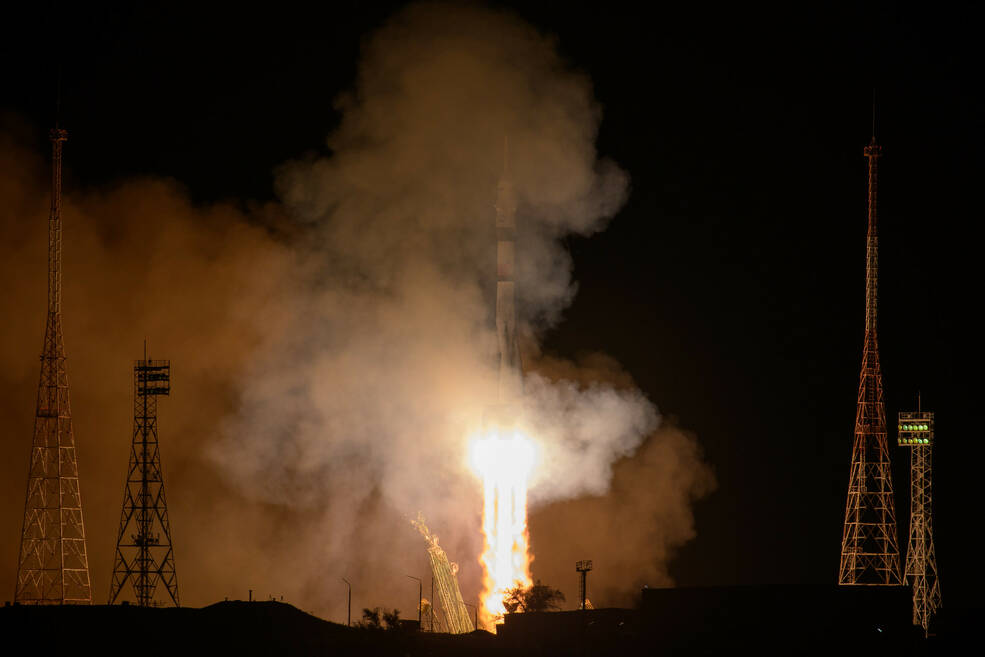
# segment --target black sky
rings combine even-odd
[[[861,150],[870,137],[871,89],[878,88],[877,136],[884,148],[880,181],[881,265],[880,334],[888,416],[913,408],[919,390],[925,407],[938,413],[935,465],[936,536],[945,605],[970,606],[981,579],[973,527],[982,515],[978,473],[985,463],[976,430],[978,343],[977,225],[980,221],[984,139],[979,22],[972,5],[853,4],[843,9],[813,8],[666,8],[607,2],[593,6],[517,3],[516,12],[556,38],[565,57],[592,77],[604,114],[598,148],[623,166],[632,178],[632,198],[605,233],[571,240],[580,292],[564,321],[547,337],[546,348],[562,356],[602,350],[620,361],[665,415],[696,434],[719,481],[718,491],[697,505],[698,537],[682,551],[671,570],[680,584],[836,581],[862,340],[864,301],[865,164]],[[136,173],[174,177],[199,201],[273,199],[273,169],[286,160],[325,150],[324,139],[338,118],[332,100],[352,83],[361,39],[391,13],[395,6],[347,2],[311,8],[282,3],[254,9],[169,2],[155,8],[90,4],[61,10],[14,8],[2,20],[0,110],[25,120],[41,148],[53,111],[57,48],[62,61],[62,123],[73,132],[67,185],[107,185]],[[903,546],[909,501],[906,453],[892,448]]]

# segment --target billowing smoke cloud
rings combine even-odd
[[[595,568],[590,577],[589,598],[596,606],[631,606],[636,603],[640,586],[668,586],[674,583],[667,569],[676,549],[695,536],[692,502],[712,491],[716,483],[693,436],[666,421],[657,429],[649,433],[637,450],[599,455],[578,467],[554,467],[552,481],[581,480],[553,485],[556,496],[574,488],[587,493],[580,497],[535,507],[529,520],[536,576],[562,590],[570,606],[577,604],[578,583],[573,571],[574,562],[591,557]],[[591,354],[575,363],[539,356],[533,364],[539,376],[565,388],[572,385],[620,392],[633,398],[634,382],[615,360],[601,354]],[[650,408],[641,403],[633,406],[637,413],[621,412],[625,436],[638,436],[636,421],[646,421]],[[573,428],[568,435],[579,436],[578,429]],[[618,439],[607,447],[620,448]],[[630,439],[624,439],[623,444],[636,444]],[[593,445],[587,453],[600,449]]]
[[[162,441],[183,595],[186,604],[202,604],[226,595],[242,597],[246,588],[279,595],[336,620],[342,617],[341,575],[354,581],[354,606],[395,605],[411,616],[416,593],[405,574],[426,574],[423,545],[406,518],[422,509],[451,557],[460,562],[463,592],[468,599],[479,591],[479,491],[466,465],[466,442],[496,394],[496,344],[492,320],[495,255],[494,202],[508,136],[509,162],[519,199],[517,279],[527,367],[525,421],[543,445],[533,491],[534,576],[548,576],[555,557],[567,559],[571,531],[596,517],[612,540],[583,546],[613,562],[612,601],[643,578],[666,581],[666,561],[693,533],[690,503],[712,484],[692,437],[660,425],[657,409],[612,362],[600,356],[575,365],[540,355],[537,336],[556,322],[576,291],[562,237],[600,231],[625,200],[629,179],[617,165],[598,159],[594,145],[601,113],[587,78],[560,59],[553,41],[511,15],[473,7],[418,4],[399,13],[366,42],[354,89],[338,101],[343,119],[327,138],[331,156],[287,163],[276,173],[282,204],[247,211],[228,205],[194,207],[174,182],[143,180],[67,198],[65,324],[96,595],[107,580],[127,452],[129,363],[147,335],[153,356],[174,360],[175,395],[161,406]],[[3,344],[3,400],[5,482],[21,482],[26,465],[36,362],[43,308],[23,315],[44,300],[44,164],[8,139],[0,152],[0,188],[5,198],[1,273],[20,282],[4,303],[4,316],[14,318]],[[4,498],[3,562],[15,564],[21,500],[16,484]],[[607,520],[617,508],[634,508],[643,525]],[[0,570],[0,586],[13,577],[12,568]]]

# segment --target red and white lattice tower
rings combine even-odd
[[[886,420],[877,334],[878,267],[877,198],[877,173],[881,149],[874,137],[864,151],[868,164],[868,227],[867,234],[865,335],[859,387],[850,476],[844,522],[839,574],[839,585],[874,585],[897,586],[902,584],[892,481],[887,438]]]
[[[57,127],[50,132],[52,148],[52,189],[49,219],[48,262],[48,311],[41,358],[41,368],[14,601],[23,604],[91,604],[91,592],[75,442],[73,433],[61,319],[62,246],[61,201],[62,149],[68,133]]]

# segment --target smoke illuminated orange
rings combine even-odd
[[[480,625],[489,628],[505,613],[503,602],[507,590],[518,585],[527,586],[531,585],[529,541],[527,523],[527,492],[530,475],[536,462],[536,448],[532,440],[515,430],[499,431],[494,430],[470,442],[470,459],[473,468],[482,479],[484,487],[483,527],[484,547],[480,560],[483,567],[483,588],[480,598]]]

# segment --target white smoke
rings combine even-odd
[[[540,442],[540,462],[532,480],[531,499],[535,504],[584,495],[602,495],[609,489],[613,473],[612,466],[619,459],[632,455],[646,436],[656,430],[659,420],[657,410],[638,389],[619,389],[608,382],[593,382],[584,386],[568,379],[553,381],[537,374],[526,377],[525,422]]]
[[[616,164],[598,159],[594,143],[602,114],[587,77],[560,59],[553,41],[511,15],[478,8],[425,3],[399,13],[366,43],[354,90],[340,100],[341,125],[327,138],[331,156],[290,163],[281,168],[277,185],[287,207],[309,227],[309,246],[299,255],[309,278],[293,292],[288,328],[266,343],[243,391],[239,410],[217,452],[226,467],[233,442],[241,456],[227,473],[254,494],[282,504],[323,504],[351,511],[378,493],[384,504],[407,516],[421,509],[464,550],[477,552],[479,491],[464,464],[468,438],[495,397],[497,348],[492,319],[495,254],[494,207],[497,181],[502,171],[504,135],[509,135],[511,169],[519,203],[517,276],[521,327],[528,343],[559,318],[574,294],[570,257],[560,242],[565,236],[600,231],[626,198],[628,177]],[[629,455],[658,424],[656,408],[638,391],[596,382],[586,386],[529,374],[524,419],[543,447],[531,499],[537,503],[607,490],[615,460]],[[327,521],[336,527],[375,520],[330,510]]]
[[[358,472],[360,484],[343,486],[357,499],[377,485],[388,501],[405,509],[436,506],[435,493],[417,473],[439,469],[441,480],[464,487],[459,456],[471,425],[494,396],[496,344],[491,319],[495,239],[493,213],[497,179],[503,169],[503,135],[509,135],[511,166],[519,200],[518,283],[522,323],[530,336],[556,320],[573,295],[570,257],[559,242],[565,235],[600,230],[625,199],[627,175],[613,163],[597,160],[594,142],[601,115],[588,79],[559,59],[553,41],[511,16],[477,8],[419,4],[399,14],[366,44],[355,90],[341,100],[342,124],[327,138],[332,156],[284,165],[277,181],[286,205],[310,227],[310,246],[303,254],[310,278],[297,290],[289,328],[267,344],[228,433],[244,453],[234,472],[247,481],[264,481],[263,493],[276,501],[319,500]],[[599,384],[583,389],[533,376],[528,380],[530,421],[537,427],[546,460],[536,499],[605,490],[613,460],[629,453],[656,424],[656,411],[642,395]],[[560,485],[555,468],[582,473]]]

